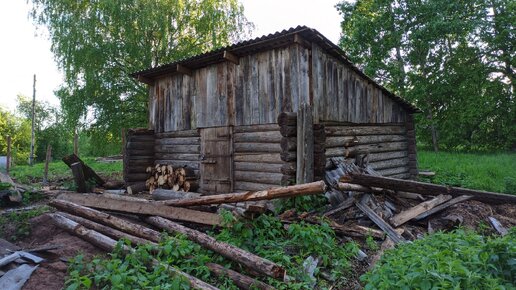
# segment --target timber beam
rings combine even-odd
[[[228,51],[224,51],[223,53],[223,57],[224,59],[233,63],[237,65],[239,65],[239,57],[232,53]]]

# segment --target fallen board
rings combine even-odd
[[[219,225],[221,221],[220,217],[216,214],[182,208],[178,208],[165,205],[152,201],[148,202],[114,199],[94,194],[75,194],[65,193],[58,196],[58,199],[66,200],[80,205],[100,209],[123,212],[135,214],[154,215],[172,219],[175,220],[186,221],[209,225]]]

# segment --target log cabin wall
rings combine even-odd
[[[343,124],[328,122],[325,124],[326,142],[326,158],[341,156],[353,157],[359,154],[364,154],[369,153],[368,159],[370,166],[384,176],[405,179],[411,177],[409,161],[409,149],[410,139],[407,134],[407,128],[405,123],[383,124]]]
[[[128,186],[129,185],[140,182],[145,182],[148,176],[146,172],[146,167],[154,165],[154,142],[155,138],[154,131],[145,129],[129,129],[126,133],[125,139],[123,164],[124,180]]]
[[[276,124],[264,124],[266,125],[237,126],[233,128],[233,141],[234,155],[233,157],[234,191],[261,190],[282,185],[283,179],[281,168],[286,163],[282,161],[280,156],[281,148],[280,144],[282,136],[280,133],[280,127]]]
[[[228,126],[239,126],[276,123],[276,118],[280,112],[296,111],[302,102],[309,103],[309,58],[310,50],[298,44],[294,43],[287,46],[264,51],[240,57],[238,65],[229,61],[214,64],[191,71],[190,75],[183,73],[175,73],[158,79],[150,86],[149,103],[149,126],[158,133],[209,127]]]
[[[314,122],[321,121],[360,123],[402,123],[406,121],[407,115],[406,109],[402,108],[402,106],[371,81],[350,68],[350,66],[330,55],[320,48],[316,43],[312,44],[311,58],[313,91],[314,109]]]

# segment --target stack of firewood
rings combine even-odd
[[[146,171],[149,175],[149,178],[147,179],[145,185],[151,194],[156,188],[170,189],[174,191],[182,191],[187,192],[191,190],[191,185],[189,181],[187,181],[187,170],[182,167],[174,169],[172,165],[157,164],[153,167],[151,166],[147,167]]]

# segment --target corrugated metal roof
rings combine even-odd
[[[196,69],[220,62],[225,61],[223,57],[225,50],[239,57],[287,45],[294,42],[295,35],[301,36],[304,40],[315,43],[325,50],[325,52],[342,61],[357,73],[372,83],[410,112],[421,112],[416,106],[389,91],[366,75],[349,60],[342,49],[333,43],[323,35],[316,30],[305,26],[299,26],[253,39],[240,42],[234,44],[191,57],[179,60],[174,62],[143,70],[130,74],[133,78],[153,79],[157,77],[177,71],[177,66],[181,65],[190,69]]]

